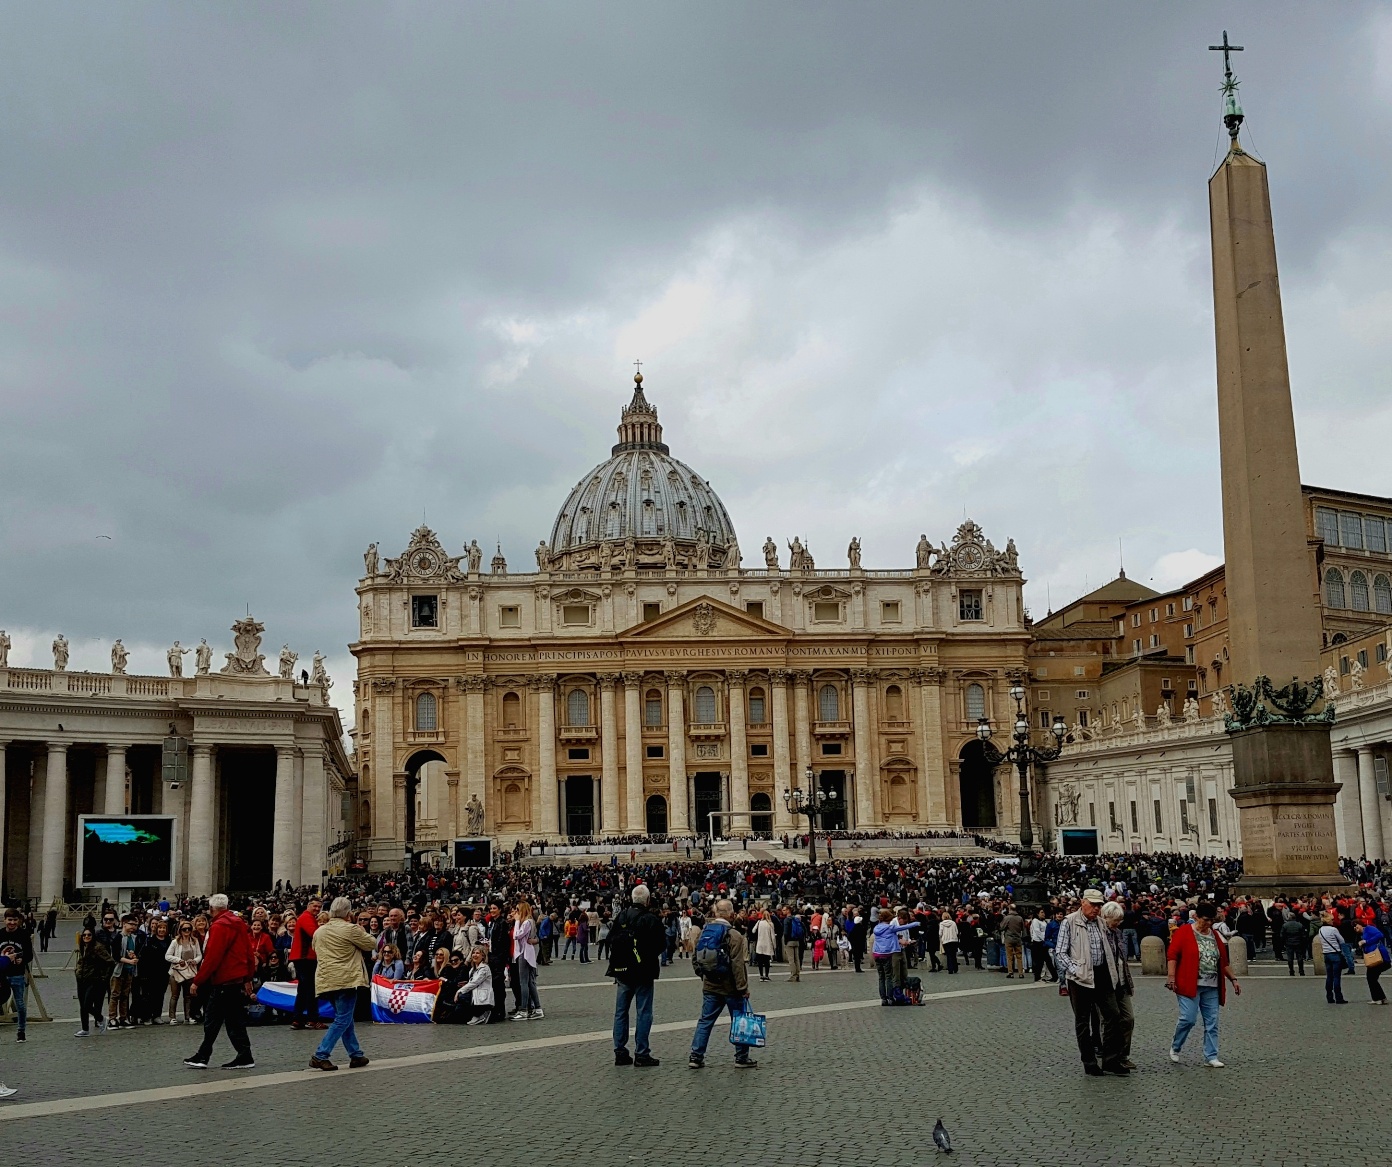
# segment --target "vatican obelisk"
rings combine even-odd
[[[1318,684],[1321,622],[1302,497],[1266,166],[1244,150],[1237,137],[1243,118],[1228,54],[1234,50],[1224,33],[1225,114],[1231,147],[1209,183],[1215,318],[1218,404],[1230,657],[1226,679],[1232,686],[1233,797],[1239,809],[1244,867],[1242,889],[1262,896],[1344,885],[1339,871],[1333,806],[1339,787],[1334,783],[1328,718]]]

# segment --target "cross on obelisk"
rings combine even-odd
[[[1244,46],[1233,45],[1229,42],[1228,33],[1224,29],[1222,45],[1209,45],[1209,51],[1222,51],[1224,55],[1225,77],[1221,91],[1225,96],[1224,122],[1228,130],[1230,138],[1235,141],[1244,115],[1237,101],[1236,93],[1239,83],[1233,78],[1230,53],[1244,51]]]

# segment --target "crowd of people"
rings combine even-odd
[[[431,983],[435,1024],[477,1024],[544,1020],[538,970],[558,962],[602,962],[616,986],[614,1045],[617,1064],[657,1066],[646,1039],[652,1023],[652,986],[664,967],[683,959],[703,978],[703,1008],[688,1064],[703,1065],[711,1026],[722,1011],[745,1012],[751,975],[768,982],[779,964],[791,983],[823,968],[873,972],[881,1005],[910,1005],[921,998],[922,972],[952,976],[968,965],[1014,978],[1057,981],[1072,1003],[1078,1047],[1088,1074],[1130,1072],[1132,966],[1147,935],[1164,941],[1181,1016],[1170,1055],[1177,1060],[1190,1030],[1203,1020],[1205,1062],[1218,1066],[1218,1011],[1232,978],[1227,946],[1242,943],[1250,957],[1267,949],[1296,977],[1319,945],[1326,973],[1326,1001],[1343,1005],[1342,977],[1361,959],[1372,1001],[1386,1004],[1379,978],[1388,961],[1389,903],[1383,865],[1347,861],[1344,871],[1358,885],[1345,896],[1259,902],[1231,894],[1238,861],[1172,854],[1040,858],[1038,867],[1055,894],[1037,913],[1020,911],[1012,897],[1017,858],[1008,851],[997,855],[842,859],[818,865],[737,857],[711,861],[642,854],[629,864],[536,864],[339,876],[320,888],[277,888],[264,895],[157,901],[121,914],[107,904],[84,920],[76,939],[75,969],[82,1038],[143,1026],[204,1024],[204,1041],[186,1064],[205,1068],[219,1029],[226,1027],[235,1053],[226,1070],[254,1066],[246,1026],[277,1023],[324,1034],[308,1062],[317,1070],[337,1069],[329,1056],[341,1040],[351,1067],[367,1064],[354,1024],[371,1018],[372,977],[395,984]],[[0,972],[16,1006],[18,1040],[25,1041],[25,968],[33,959],[33,937],[52,933],[53,922],[10,908],[0,937]],[[261,986],[294,982],[294,1008],[278,1009],[257,997]],[[636,1009],[635,1052],[628,1053],[628,1014]],[[749,1046],[736,1046],[736,1061],[754,1066]]]

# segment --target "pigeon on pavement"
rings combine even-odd
[[[940,1151],[947,1153],[952,1153],[952,1145],[948,1134],[940,1118],[933,1127],[932,1136],[933,1141]]]

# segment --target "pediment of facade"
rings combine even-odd
[[[706,597],[692,600],[654,619],[619,634],[619,641],[635,641],[681,639],[742,640],[786,640],[792,635],[789,629],[750,614],[713,598]]]

